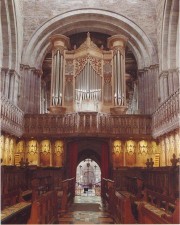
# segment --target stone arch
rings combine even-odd
[[[170,14],[169,26],[168,37],[168,65],[169,69],[173,69],[176,68],[176,49],[177,37],[178,27],[179,11],[179,1],[175,0],[172,1],[172,2]]]
[[[86,149],[82,150],[80,153],[79,151],[78,158],[78,164],[82,161],[88,158],[89,158],[96,162],[99,166],[100,168],[101,164],[100,166],[101,157],[100,159],[100,154],[99,154],[95,151],[91,149]]]
[[[1,47],[2,49],[1,54],[1,58],[0,62],[2,62],[2,67],[8,68],[9,67],[9,63],[10,59],[9,60],[10,50],[10,42],[9,38],[6,37],[8,33],[8,37],[9,36],[8,21],[8,9],[7,2],[3,1],[2,0],[1,7],[1,18],[2,24],[1,26],[2,32],[0,32],[2,36],[1,37]]]
[[[20,44],[19,46],[20,41],[20,37],[22,34],[22,32],[18,32],[19,20],[19,15],[18,4],[17,2],[13,0],[9,0],[7,1],[3,0],[1,3],[1,19],[2,23],[1,26],[2,34],[0,37],[2,53],[1,52],[2,55],[0,56],[2,64],[2,67],[12,69],[18,71],[19,71],[20,51]]]
[[[30,66],[34,66],[40,69],[45,55],[47,51],[50,47],[49,38],[52,34],[59,33],[66,35],[70,35],[79,32],[85,32],[90,31],[106,33],[110,35],[121,33],[129,38],[128,44],[133,51],[137,60],[138,66],[138,70],[156,63],[157,65],[157,53],[151,41],[140,27],[136,24],[122,15],[105,10],[95,9],[80,9],[78,10],[73,10],[59,15],[49,20],[36,30],[27,45],[23,52],[22,63]]]
[[[162,71],[170,69],[174,69],[176,66],[176,48],[178,24],[179,12],[178,14],[179,6],[179,2],[178,0],[166,1],[168,0],[165,1],[164,10],[163,24],[162,31]]]

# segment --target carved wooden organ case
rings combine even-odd
[[[62,112],[60,113],[69,112],[89,111],[98,112],[109,112],[111,107],[112,108],[126,107],[125,72],[125,62],[124,39],[117,37],[113,38],[111,37],[108,41],[109,47],[111,50],[107,51],[97,47],[92,41],[88,32],[85,42],[77,49],[75,45],[73,50],[67,50],[69,46],[69,38],[63,35],[56,35],[51,38],[52,46],[53,44],[52,57],[51,89],[50,110],[52,112]]]

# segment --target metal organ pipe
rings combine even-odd
[[[58,105],[58,93],[59,79],[59,51],[57,51],[56,56],[57,54],[56,67],[55,74],[56,74],[55,89],[55,105]]]
[[[121,105],[122,97],[122,78],[121,67],[122,69],[121,62],[121,55],[119,49],[118,52],[118,63],[117,61],[118,65],[118,71],[119,69],[118,78],[118,82],[119,80],[118,85],[118,105]]]
[[[117,105],[117,71],[116,64],[117,64],[116,57],[117,59],[116,55],[116,53],[113,58],[114,70],[114,97],[115,105]]]
[[[65,50],[69,47],[70,41],[69,43],[69,38],[63,35],[59,34],[56,34],[51,36],[50,38],[53,48],[53,53],[54,55],[52,59],[52,64],[51,83],[51,95],[52,99],[50,107],[50,111],[53,112],[54,112],[54,110],[61,112],[63,112],[61,110],[65,111],[66,109],[62,107],[59,107],[63,105],[62,103],[63,95],[63,67],[64,63],[63,58],[64,50]],[[69,88],[67,84],[65,87],[65,97],[67,101],[71,93]],[[59,106],[57,107],[53,107],[55,106]]]
[[[52,79],[51,83],[52,81],[51,85],[52,95],[52,99],[51,104],[54,105],[55,90],[55,75],[56,61],[56,54],[54,54],[53,58],[52,73]]]
[[[61,64],[60,71],[60,77],[61,79],[60,88],[61,86],[60,91],[60,102],[61,100],[60,104],[62,105],[62,101],[63,91],[63,55],[61,55],[60,57],[61,61],[60,59]]]
[[[101,76],[96,73],[96,72],[91,65],[90,62],[87,62],[80,74],[76,76],[76,82],[75,80],[76,90],[76,99],[79,101],[89,99],[95,101],[100,101],[101,99]]]
[[[123,71],[125,71],[125,69],[123,67],[123,63],[122,63],[124,59],[123,60],[123,56],[121,53],[120,63],[121,61],[121,72],[122,86],[122,103],[120,104],[124,105],[125,103],[125,98],[126,100],[125,95],[126,95],[125,90],[125,76]]]

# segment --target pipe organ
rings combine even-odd
[[[105,112],[109,112],[109,108],[112,113],[122,113],[126,107],[126,96],[125,73],[125,46],[126,38],[120,35],[113,36],[108,39],[109,51],[103,50],[103,48],[98,48],[92,41],[88,32],[87,37],[84,43],[77,49],[75,45],[72,50],[67,50],[69,47],[69,38],[63,35],[55,35],[50,38],[53,47],[52,54],[51,90],[51,102],[50,111],[57,113],[84,111]]]

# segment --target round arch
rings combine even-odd
[[[177,40],[178,42],[178,24],[179,12],[178,14],[179,6],[179,2],[178,0],[166,1],[168,0],[165,1],[164,10],[163,26],[162,35],[162,39],[161,37],[162,45],[162,51],[161,49],[162,55],[161,63],[162,67],[162,71],[165,71],[169,69],[175,69],[177,65],[176,59],[177,61],[176,49],[178,45]]]
[[[158,60],[156,51],[151,41],[147,36],[143,30],[136,24],[127,18],[119,14],[111,12],[106,10],[94,9],[80,9],[78,10],[73,10],[56,16],[45,23],[35,31],[35,32],[28,43],[23,52],[22,63],[27,65],[41,69],[42,63],[46,54],[49,50],[51,48],[50,44],[49,39],[52,34],[60,33],[67,36],[75,33],[91,31],[105,33],[110,35],[114,35],[120,33],[128,37],[128,44],[130,48],[133,52],[136,58],[138,65],[138,70],[156,63],[156,65]]]
[[[22,20],[20,16],[20,12],[18,7],[18,3],[15,1],[11,1],[11,5],[8,1],[2,1],[1,8],[1,16],[2,24],[0,28],[3,31],[0,35],[0,43],[1,41],[0,48],[1,52],[0,57],[0,63],[2,63],[1,67],[7,68],[18,71],[20,70],[20,66],[19,66],[21,54],[22,44]]]

